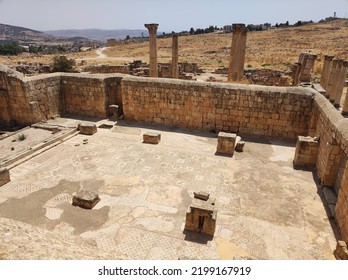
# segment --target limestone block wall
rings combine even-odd
[[[313,109],[313,123],[316,123],[316,129],[312,136],[320,136],[319,145],[318,158],[316,163],[317,173],[322,185],[334,188],[337,195],[336,212],[336,218],[342,237],[345,241],[348,241],[348,155],[348,120],[341,116],[341,115],[323,95],[316,94]]]
[[[62,112],[75,115],[79,115],[95,117],[108,117],[108,106],[114,104],[121,105],[120,82],[123,76],[103,75],[77,74],[61,74],[61,84]]]
[[[60,79],[59,75],[55,74],[49,74],[47,75],[42,75],[38,77],[31,77],[25,79],[25,88],[26,98],[30,108],[30,113],[32,116],[32,122],[36,122],[42,120],[46,120],[52,117],[60,114],[61,108],[60,83]]]
[[[52,75],[41,75],[40,78],[28,78],[17,72],[5,67],[0,67],[0,123],[7,125],[11,124],[28,125],[41,120],[46,119],[56,114],[59,110],[59,76],[51,74]]]
[[[66,74],[61,75],[61,89],[62,103],[63,113],[95,117],[106,117],[106,113],[105,108],[106,103],[104,83],[103,79],[95,75],[86,75]]]
[[[121,81],[124,75],[91,75],[59,73],[40,75],[32,77],[26,77],[20,73],[6,67],[0,66],[0,124],[5,125],[30,125],[36,122],[48,119],[59,114],[67,113],[77,115],[100,117],[107,117],[109,105],[122,105],[122,98],[120,90],[121,86]]]
[[[122,82],[123,107],[126,119],[153,123],[197,129],[244,133],[268,136],[285,139],[296,139],[298,135],[303,135],[307,134],[312,108],[314,90],[300,88],[289,88],[258,86],[192,82],[167,79],[154,79],[130,77],[125,77]]]

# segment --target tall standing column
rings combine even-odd
[[[158,24],[153,23],[151,24],[145,24],[145,27],[148,29],[149,33],[150,55],[150,77],[158,77],[158,73],[157,56],[157,34]]]
[[[172,71],[172,77],[176,79],[180,78],[179,77],[179,73],[178,58],[178,35],[174,34],[172,37],[172,67],[171,65]]]
[[[337,77],[338,77],[341,70],[341,68],[343,65],[343,60],[341,59],[333,59],[333,62],[329,77],[326,91],[327,95],[326,97],[333,103],[335,99],[337,83]]]
[[[334,89],[335,89],[334,93],[333,93],[335,97],[334,98],[334,106],[336,107],[340,107],[340,103],[344,88],[345,80],[347,72],[348,65],[348,61],[343,60],[340,65],[340,71],[337,77],[336,85]]]
[[[327,86],[330,74],[330,73],[332,66],[332,61],[334,57],[335,56],[326,55],[324,56],[324,60],[323,69],[321,74],[320,85],[326,90],[327,90]]]
[[[346,95],[344,103],[342,110],[342,115],[347,116],[348,116],[348,88],[346,91]]]
[[[243,80],[244,74],[244,62],[245,60],[246,46],[247,30],[244,24],[233,24],[233,32],[231,48],[230,55],[229,69],[228,78],[228,82],[239,81]]]
[[[301,53],[299,58],[299,62],[301,65],[301,69],[299,73],[298,82],[299,83],[307,83],[311,81],[311,71],[314,65],[317,55],[308,53]]]

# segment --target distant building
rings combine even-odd
[[[232,31],[232,25],[226,25],[223,27],[224,33],[231,33]]]
[[[106,47],[107,45],[107,47],[116,46],[117,44],[117,40],[115,39],[107,39]]]

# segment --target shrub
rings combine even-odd
[[[73,65],[74,67],[75,63],[73,60],[69,60],[66,56],[56,56],[53,58],[53,62],[52,71],[55,72],[71,72],[73,69]]]
[[[24,141],[27,137],[27,135],[23,133],[21,133],[17,135],[16,138],[18,141]]]

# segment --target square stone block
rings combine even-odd
[[[215,198],[211,198],[208,193],[199,193],[204,195],[204,199],[196,198],[196,194],[194,194],[195,197],[186,212],[185,230],[201,233],[205,233],[214,237],[215,227],[216,229],[217,210],[215,206]],[[206,201],[205,199],[207,195],[209,198]]]
[[[223,154],[231,156],[233,156],[235,147],[236,137],[237,137],[236,134],[232,133],[230,133],[220,132],[218,135],[218,141],[216,153],[219,154]]]
[[[294,158],[293,163],[295,168],[308,167],[312,167],[316,165],[318,155],[319,147],[319,143],[317,139],[312,137],[307,136],[307,137],[302,136],[298,136]]]
[[[97,193],[86,191],[88,190],[81,190],[73,194],[73,200],[72,205],[74,206],[78,206],[85,209],[92,209],[100,200],[100,199]]]
[[[96,133],[97,131],[97,126],[93,123],[88,123],[87,122],[79,124],[79,128],[80,134],[88,135],[92,135]]]
[[[8,183],[9,181],[10,183],[10,174],[8,169],[6,168],[0,168],[0,186],[2,186]]]
[[[161,134],[157,133],[154,133],[148,132],[143,134],[143,143],[158,144],[160,142],[161,138]]]

